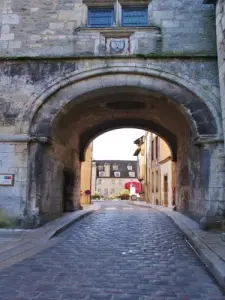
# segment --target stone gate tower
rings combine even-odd
[[[225,209],[224,142],[224,103],[225,99],[224,26],[224,1],[202,0],[76,0],[49,0],[43,1],[15,0],[3,0],[0,4],[0,91],[0,208],[21,221],[24,226],[33,227],[57,217],[68,207],[72,210],[79,209],[80,183],[80,165],[88,145],[98,135],[108,130],[123,127],[136,127],[150,130],[166,140],[170,147],[174,160],[177,164],[177,206],[179,211],[191,214],[205,222],[223,217]],[[218,71],[217,48],[219,61]]]

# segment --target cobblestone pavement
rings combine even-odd
[[[29,299],[42,300],[77,300],[81,299],[104,300],[160,300],[164,299],[171,300],[182,300],[186,299],[199,300],[221,300],[225,298],[220,290],[198,258],[185,241],[184,237],[171,220],[162,213],[155,210],[130,206],[123,202],[111,202],[106,207],[78,222],[62,234],[58,244],[1,272],[0,277],[0,299],[9,300],[25,300]]]

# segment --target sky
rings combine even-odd
[[[94,140],[93,147],[93,159],[96,160],[137,160],[137,158],[133,155],[137,147],[134,143],[135,140],[143,135],[145,131],[138,129],[132,129],[119,129],[107,132],[108,133],[103,134]]]

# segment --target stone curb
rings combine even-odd
[[[82,210],[69,213],[61,217],[49,222],[41,227],[40,227],[36,229],[0,229],[0,237],[12,237],[17,235],[20,236],[20,239],[37,239],[39,238],[48,240],[59,234],[68,228],[74,223],[89,215],[98,210],[102,207],[98,204],[94,204],[89,207],[83,209],[85,210]]]
[[[44,226],[37,229],[25,230],[9,230],[9,235],[7,235],[7,230],[2,231],[4,234],[3,239],[8,236],[12,237],[16,237],[17,233],[18,238],[11,244],[7,243],[7,238],[5,243],[5,247],[0,249],[0,270],[1,270],[9,266],[32,256],[58,242],[57,235],[59,234],[68,228],[76,222],[93,213],[101,208],[101,205],[93,205],[82,210],[67,214],[57,219],[50,222]],[[18,232],[20,234],[18,237]]]
[[[170,209],[164,209],[160,207],[152,206],[148,204],[144,203],[143,204],[139,203],[130,202],[130,204],[144,207],[157,209],[162,212],[166,214],[179,228],[183,232],[187,239],[187,240],[196,252],[202,261],[213,275],[221,287],[225,289],[225,261],[221,259],[221,257],[194,232],[193,228],[189,227],[187,223],[182,221],[179,217],[176,216],[177,212],[175,212]],[[194,223],[191,219],[190,222]]]
[[[72,219],[58,228],[54,230],[49,237],[49,239],[50,239],[56,236],[61,233],[67,229],[72,225],[78,221],[95,212],[98,209],[92,209],[94,210],[87,211],[82,214],[81,214],[78,216]]]

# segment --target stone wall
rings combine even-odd
[[[96,5],[100,1],[84,0],[48,0],[44,1],[12,0],[5,0],[0,3],[0,172],[4,174],[15,174],[15,184],[11,187],[0,187],[0,207],[17,216],[24,215],[28,209],[35,216],[42,215],[43,221],[56,217],[62,212],[62,173],[66,167],[75,173],[74,200],[74,209],[79,208],[80,188],[80,162],[87,135],[93,138],[104,129],[104,122],[118,118],[119,113],[108,111],[104,105],[100,107],[98,103],[103,103],[105,95],[98,96],[98,91],[117,87],[138,88],[143,97],[149,97],[147,102],[155,101],[153,106],[157,113],[152,114],[148,103],[149,115],[142,112],[121,114],[121,122],[127,118],[151,122],[156,131],[162,126],[171,132],[170,138],[182,136],[182,124],[189,124],[189,129],[185,128],[184,142],[178,145],[178,155],[180,166],[177,175],[182,179],[178,206],[203,216],[204,212],[211,214],[221,214],[218,202],[222,197],[223,182],[219,183],[215,193],[213,183],[220,170],[214,176],[212,170],[217,163],[223,141],[223,134],[218,71],[216,55],[215,10],[212,4],[204,5],[201,0],[151,0],[148,8],[149,26],[145,27],[122,28],[121,23],[121,3],[130,2],[126,0],[115,1],[109,0],[115,8],[114,27],[99,29],[87,28],[87,13],[89,5]],[[224,1],[219,1],[217,9],[218,40],[221,94],[224,98],[223,28],[224,10]],[[220,145],[208,146],[209,152],[202,154],[200,149],[192,147],[193,139],[204,139],[204,135],[208,135],[209,141]],[[118,39],[122,42],[123,49],[117,53],[111,43]],[[209,172],[204,179],[206,186],[201,191],[202,165]],[[205,166],[206,159],[199,165],[197,159],[209,154],[209,158]],[[181,147],[185,145],[189,148],[183,157]],[[130,98],[133,92],[124,92]],[[92,128],[99,128],[99,131],[92,132]],[[75,102],[84,104],[75,106]],[[205,207],[203,199],[208,201]],[[188,198],[186,206],[184,199]]]
[[[225,119],[225,1],[223,0],[219,0],[218,2],[217,0],[216,13],[217,33],[217,48],[218,54],[219,74],[220,88],[222,109],[223,119],[224,121]],[[222,126],[225,126],[225,124],[223,120],[224,125]]]
[[[111,1],[115,6],[114,27],[106,30],[97,30],[87,28],[87,13],[89,5],[97,4],[99,1],[63,0],[30,1],[28,0],[3,0],[0,4],[0,23],[1,27],[0,44],[0,56],[76,56],[85,55],[87,56],[100,55],[104,56],[113,54],[107,50],[107,44],[112,36],[121,37],[128,36],[127,41],[130,45],[123,54],[167,54],[216,55],[216,44],[214,14],[214,9],[213,5],[203,5],[202,0],[173,0],[152,0],[149,5],[149,28],[132,28],[124,30],[121,26],[121,1]]]
[[[14,187],[0,186],[0,208],[4,208],[7,213],[13,216],[20,216],[23,212],[26,205],[27,195],[27,173],[28,151],[28,147],[27,143],[13,142],[9,143],[0,143],[0,174],[14,174]]]
[[[122,69],[130,70],[134,73],[139,69],[145,68],[145,73],[149,70],[154,74],[165,77],[169,81],[180,80],[179,85],[184,85],[201,97],[210,109],[213,115],[218,128],[218,136],[221,135],[221,126],[220,103],[217,73],[217,61],[213,59],[194,58],[146,59],[139,58],[133,59],[106,58],[99,59],[48,60],[32,61],[26,60],[2,62],[0,70],[1,74],[0,81],[1,92],[0,105],[1,109],[0,116],[0,129],[1,133],[0,140],[5,142],[0,146],[8,152],[2,156],[8,158],[2,160],[1,173],[15,173],[15,186],[1,188],[1,206],[17,216],[24,214],[24,209],[28,208],[35,213],[41,213],[44,220],[50,219],[62,213],[62,172],[64,167],[68,167],[75,172],[76,183],[74,193],[74,206],[78,209],[80,171],[79,152],[79,134],[87,125],[91,128],[97,125],[106,115],[105,111],[101,111],[97,106],[95,113],[93,108],[89,110],[87,105],[75,110],[70,117],[66,117],[67,126],[64,118],[62,122],[57,121],[57,126],[52,125],[51,131],[49,131],[48,124],[51,116],[57,114],[57,107],[67,99],[75,97],[69,87],[65,87],[63,92],[58,93],[58,100],[54,102],[56,96],[52,96],[45,108],[45,112],[41,110],[43,101],[53,86],[65,82],[65,86],[73,83],[69,76],[77,76],[82,79],[90,72],[91,76],[99,70]],[[96,90],[107,85],[111,81],[117,84],[116,76],[112,75],[109,80],[108,76],[95,78],[90,83],[85,80],[80,81],[80,87],[76,86],[74,90],[79,95],[91,89],[92,85],[96,85]],[[38,143],[32,140],[32,135],[38,132],[42,132],[47,136],[54,137],[54,142],[49,144]],[[24,142],[19,144],[25,150],[19,154],[18,166],[13,163],[17,156],[15,151],[16,141],[14,146],[12,142],[20,133]],[[192,194],[192,202],[199,206],[192,205],[191,210],[200,212],[204,209],[202,203],[195,200],[197,194]],[[198,105],[195,101],[190,109],[199,113],[203,113],[204,118],[208,117],[205,112],[199,110]],[[34,190],[30,184],[31,176],[39,176],[37,185]],[[128,81],[131,76],[120,74],[120,82],[129,85]],[[143,86],[150,83],[155,77],[147,77],[139,83]],[[40,172],[37,166],[32,165],[33,160],[37,162],[41,160],[44,167]],[[61,109],[61,114],[66,115],[73,105],[73,100],[68,108]],[[175,92],[167,85],[165,90],[171,93]],[[203,118],[201,114],[196,116],[193,114],[197,121]],[[189,97],[182,93],[181,101]],[[73,131],[72,145],[67,143],[71,137]],[[71,157],[71,151],[74,151],[74,163]],[[140,76],[136,76],[135,83],[140,81]],[[88,114],[93,110],[94,118]],[[160,80],[154,87],[161,86]],[[186,196],[182,194],[178,196],[182,199]],[[74,130],[71,126],[75,126],[77,137]],[[177,101],[180,96],[175,93]],[[204,128],[202,123],[201,128],[204,133]],[[196,170],[191,170],[192,176]],[[22,179],[19,172],[23,172]],[[38,212],[36,205],[33,203],[38,203]],[[107,117],[114,118],[112,114]],[[10,200],[12,194],[14,200]],[[35,170],[36,175],[31,172]],[[32,121],[32,130],[30,127]]]

